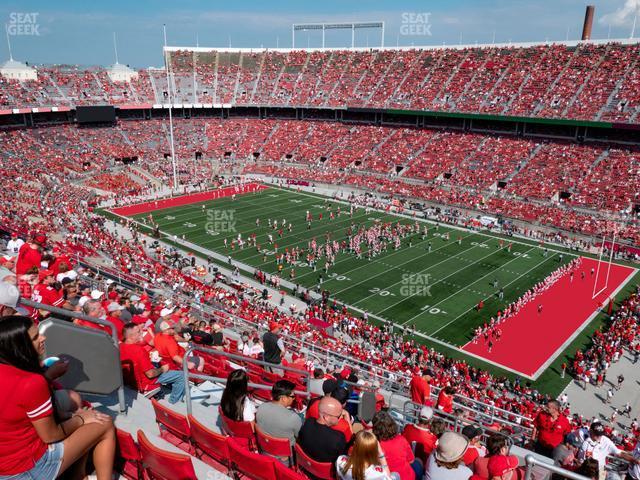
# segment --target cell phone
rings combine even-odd
[[[43,364],[47,369],[60,360],[60,358],[59,357],[51,356],[53,357],[48,357],[44,359]]]

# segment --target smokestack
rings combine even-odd
[[[595,6],[589,4],[586,8],[581,40],[585,41],[586,40],[590,40],[591,38],[592,27],[594,14]]]

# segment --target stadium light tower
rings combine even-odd
[[[381,38],[380,47],[384,47],[384,32],[385,28],[384,21],[380,21],[378,22],[356,22],[334,23],[318,23],[292,24],[292,48],[295,49],[295,34],[297,31],[318,30],[322,30],[322,48],[325,48],[325,38],[326,30],[349,29],[351,30],[351,48],[355,48],[355,29],[381,29]]]
[[[10,38],[8,29],[8,25],[5,24],[5,30],[8,47],[9,55],[9,60],[11,61],[13,60],[12,53]]]
[[[166,47],[167,47],[166,25],[163,25],[164,45],[165,49],[163,49],[163,58],[164,58],[167,83],[169,106],[169,121],[170,143],[170,149],[172,161],[173,177],[173,187],[175,191],[178,187],[176,159],[175,156],[174,140],[172,116],[172,103],[171,86],[167,53]]]

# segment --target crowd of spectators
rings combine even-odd
[[[483,47],[456,49],[393,49],[358,51],[343,50],[321,51],[294,50],[286,53],[268,50],[247,52],[197,52],[178,50],[169,53],[168,63],[172,76],[171,94],[177,103],[218,103],[288,105],[384,107],[433,110],[614,121],[630,121],[638,114],[637,73],[634,67],[639,45],[608,44],[582,44],[574,46],[555,44],[520,47]],[[11,107],[79,105],[108,102],[114,104],[164,103],[170,95],[165,73],[159,70],[140,69],[132,83],[111,81],[104,67],[36,66],[39,79],[21,82],[2,80],[0,84],[0,106]]]
[[[602,385],[605,381],[608,368],[620,359],[626,350],[632,355],[636,364],[640,358],[640,341],[639,337],[640,329],[640,287],[635,292],[625,300],[610,318],[602,331],[599,329],[595,331],[592,337],[592,345],[584,351],[577,350],[570,371],[586,388],[586,384]]]
[[[415,365],[431,369],[429,384],[442,389],[435,406],[444,413],[457,414],[452,400],[455,393],[522,416],[510,418],[508,412],[503,419],[520,422],[523,427],[531,426],[525,418],[532,418],[547,398],[531,389],[528,385],[495,377],[460,360],[451,359],[416,342],[409,331],[393,333],[390,325],[377,327],[332,305],[312,307],[299,314],[286,313],[265,302],[256,301],[221,286],[206,285],[189,275],[190,269],[171,265],[172,252],[150,246],[132,230],[134,242],[125,242],[109,232],[95,216],[82,219],[77,205],[59,214],[66,227],[78,225],[65,242],[52,242],[41,233],[24,238],[27,242],[19,248],[17,259],[4,265],[15,269],[17,286],[22,294],[46,303],[104,318],[115,326],[124,345],[146,345],[146,348],[123,348],[123,359],[134,365],[131,383],[143,392],[153,391],[156,385],[169,385],[172,391],[170,402],[178,401],[185,387],[174,372],[180,371],[182,358],[180,342],[186,340],[185,331],[201,339],[220,330],[216,325],[199,324],[189,311],[163,299],[151,299],[148,295],[123,291],[112,286],[105,291],[94,290],[78,282],[77,267],[66,249],[80,246],[112,257],[116,269],[149,286],[165,286],[177,293],[188,295],[201,302],[219,306],[228,312],[255,324],[255,331],[270,330],[290,338],[301,338],[339,354],[373,364],[373,372],[401,384],[416,374]],[[426,466],[416,461],[391,420],[380,414],[371,425],[387,463],[388,472],[398,473],[401,478],[412,478]],[[318,432],[339,425],[335,420],[345,410],[339,400],[332,397],[319,404],[319,417],[292,425],[290,435],[304,445],[305,434],[292,433],[308,431],[309,438],[318,439]],[[61,202],[71,205],[76,200],[83,197],[84,190],[69,184],[40,195],[43,208],[53,208]],[[269,429],[261,420],[260,409],[291,407],[294,383],[290,382],[269,402],[262,404],[255,413],[257,424]],[[242,386],[234,395],[237,416],[241,405],[243,416],[251,417],[252,407]],[[339,456],[347,452],[336,447],[335,433],[327,437],[332,448],[331,461],[343,466],[346,474],[349,462]],[[469,448],[456,436],[457,455],[447,451],[442,458],[460,468],[460,458]],[[304,365],[312,370],[320,367],[313,360],[282,355],[275,363]],[[10,215],[4,220],[19,232],[34,227],[18,215]],[[311,319],[321,319],[333,327],[333,337],[311,326]],[[196,371],[210,371],[211,365],[195,356],[188,366]],[[63,226],[44,222],[36,227],[48,232],[57,232]],[[338,380],[357,375],[356,368],[336,374]],[[427,456],[427,472],[442,467]],[[309,441],[308,454],[313,456],[321,443]],[[4,300],[3,311],[18,307],[17,301]],[[159,366],[152,364],[148,353],[156,350]],[[34,319],[41,319],[47,311],[30,312]],[[256,333],[248,332],[246,338],[257,344]],[[281,417],[270,412],[263,417],[272,421]],[[266,337],[263,347],[265,358],[270,347]],[[435,447],[445,449],[449,439]],[[328,450],[321,449],[320,459]],[[236,380],[243,385],[247,378]],[[402,466],[413,465],[410,471]],[[43,295],[45,289],[52,294]]]

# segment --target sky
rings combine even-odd
[[[385,21],[385,46],[418,46],[509,42],[539,42],[580,38],[586,4],[596,5],[592,38],[629,38],[635,15],[640,12],[640,0],[405,0],[386,1],[378,0],[269,1],[167,0],[112,0],[108,2],[81,0],[2,0],[0,14],[9,36],[14,59],[34,64],[110,65],[115,61],[113,33],[117,39],[119,62],[136,68],[162,65],[163,23],[167,26],[168,44],[173,46],[246,47],[290,48],[292,44],[291,25],[295,23],[377,21]],[[380,46],[381,38],[380,30],[359,30],[356,35],[356,46]],[[326,47],[350,47],[351,31],[331,31],[326,34]],[[296,36],[296,47],[321,47],[320,32],[299,32]],[[6,37],[0,44],[0,61],[10,57]],[[640,18],[634,37],[640,37]]]

